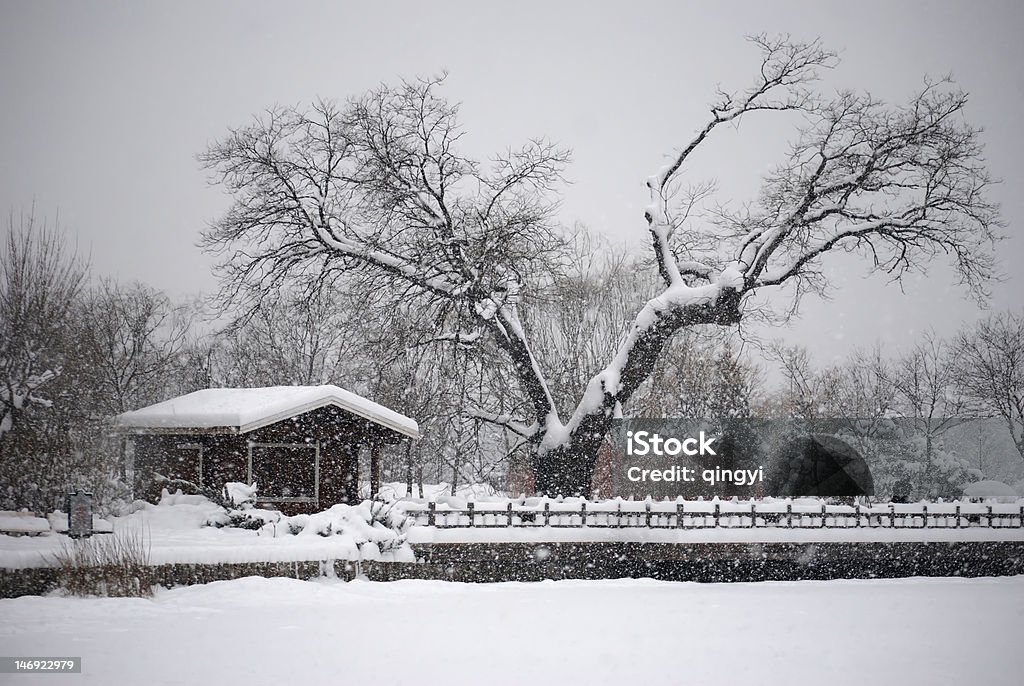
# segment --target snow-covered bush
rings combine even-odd
[[[209,517],[206,522],[206,526],[237,528],[251,530],[260,530],[269,523],[278,523],[282,517],[280,512],[256,508],[255,504],[257,499],[257,483],[247,484],[239,482],[228,482],[224,486],[216,503],[223,509]]]
[[[339,535],[351,537],[364,559],[377,559],[380,554],[398,551],[406,544],[406,535],[412,521],[400,503],[386,503],[382,501],[364,501],[358,505],[337,504],[326,510],[315,514],[302,514],[283,518],[272,527],[275,532],[283,531],[290,535],[305,536],[316,535],[326,537]]]
[[[239,509],[250,509],[255,506],[257,490],[257,483],[251,485],[240,482],[229,482],[225,484],[222,492],[224,501]]]
[[[206,526],[248,529],[272,536],[286,535],[303,536],[349,536],[364,557],[377,558],[379,554],[395,552],[405,545],[407,531],[413,521],[406,513],[403,504],[396,501],[368,500],[356,505],[337,504],[324,511],[312,514],[300,514],[286,517],[277,511],[256,508],[257,494],[255,484],[230,483],[225,485],[223,501],[233,504],[206,518]]]

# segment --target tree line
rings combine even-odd
[[[93,274],[60,230],[32,216],[10,217],[0,259],[0,324],[4,386],[0,398],[0,508],[52,509],[69,488],[86,487],[108,503],[131,498],[124,439],[111,431],[110,419],[116,414],[201,388],[334,383],[418,419],[424,439],[401,446],[384,456],[384,480],[406,482],[410,493],[421,493],[422,483],[484,483],[498,490],[533,488],[528,428],[513,419],[529,405],[483,341],[439,333],[430,312],[395,307],[389,300],[326,285],[312,292],[283,289],[269,294],[256,306],[237,313],[228,326],[212,327],[203,302],[179,303],[143,283],[123,284]],[[967,417],[994,417],[1024,456],[1021,432],[1024,401],[1024,320],[1019,314],[999,312],[947,340],[928,333],[901,355],[886,357],[881,350],[857,351],[840,363],[820,368],[801,347],[744,344],[734,330],[715,327],[692,328],[673,339],[622,412],[623,416],[810,419],[853,416],[871,428],[860,433],[862,451],[886,420],[902,417],[920,423],[913,440],[882,461],[881,490],[889,494],[900,479],[911,477],[919,496],[957,495],[965,484],[982,477],[986,464],[947,451],[942,438]],[[534,331],[538,362],[548,369],[557,399],[579,397],[602,360],[616,348],[629,314],[640,302],[636,282],[657,279],[654,265],[610,250],[581,230],[573,243],[574,256],[524,314]],[[772,370],[785,381],[772,387],[766,380]]]

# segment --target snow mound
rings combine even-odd
[[[45,518],[37,517],[32,513],[26,512],[0,511],[0,531],[5,532],[32,534],[42,533],[50,531],[50,524]]]

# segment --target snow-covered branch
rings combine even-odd
[[[422,342],[421,344],[444,343],[451,342],[464,347],[470,347],[480,341],[483,334],[479,329],[469,332],[452,332],[440,334]]]
[[[480,409],[473,408],[468,410],[467,413],[470,417],[493,424],[500,426],[508,430],[525,439],[531,439],[537,432],[538,428],[537,424],[529,425],[516,421],[511,415],[491,413]]]

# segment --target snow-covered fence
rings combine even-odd
[[[965,528],[976,527],[999,528],[1024,528],[1024,502],[991,504],[951,502],[900,504],[848,505],[801,501],[643,501],[563,502],[546,500],[535,504],[509,502],[505,504],[468,502],[463,509],[433,502],[407,505],[406,512],[417,525],[441,528],[481,528],[512,527],[695,529],[712,528]]]

